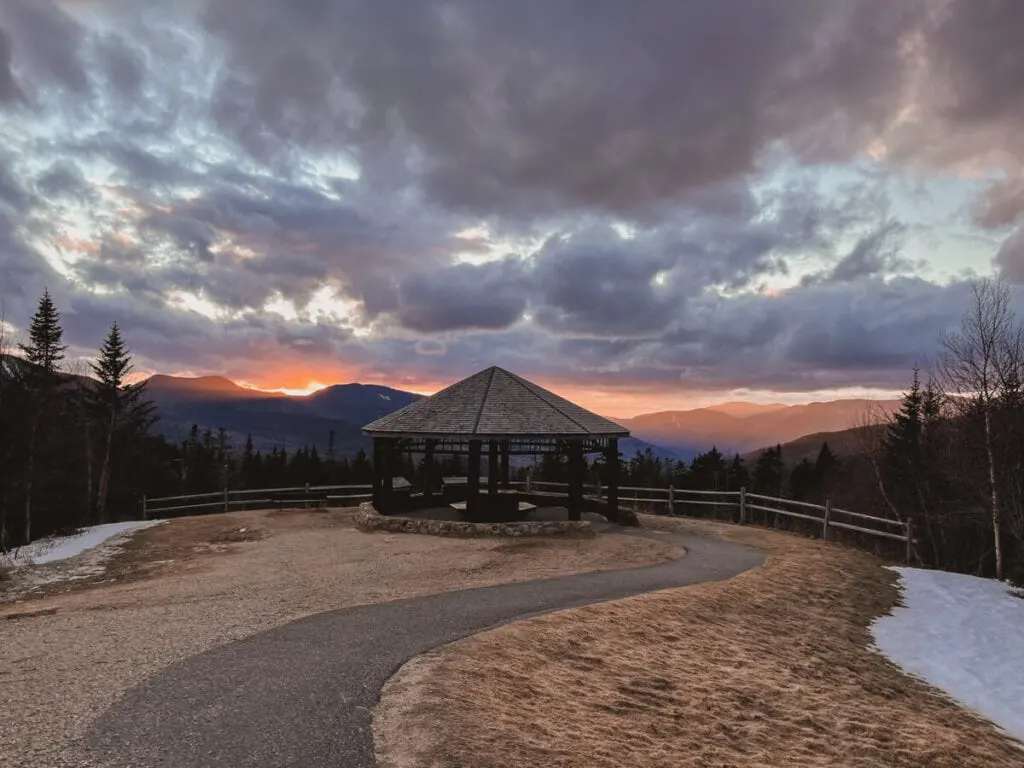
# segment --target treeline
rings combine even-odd
[[[159,415],[146,396],[145,382],[131,382],[132,357],[119,325],[112,324],[93,364],[67,366],[62,318],[49,293],[44,291],[29,325],[26,339],[17,344],[0,318],[0,551],[52,534],[69,532],[85,526],[139,517],[141,498],[206,492],[223,488],[270,487],[311,484],[355,484],[372,482],[371,464],[363,451],[351,459],[334,457],[332,436],[327,436],[328,454],[321,459],[316,448],[301,448],[289,456],[277,448],[267,453],[253,450],[251,439],[238,451],[223,430],[213,432],[193,427],[188,438],[179,445],[171,444],[153,429]]]
[[[934,567],[1024,581],[1024,329],[1012,312],[1013,292],[1005,282],[989,280],[975,284],[972,305],[957,331],[943,338],[943,351],[923,385],[916,369],[899,411],[888,419],[884,430],[867,431],[865,450],[873,474],[862,485],[863,496],[895,518],[913,521],[920,540],[917,551],[921,560]]]
[[[96,361],[88,366],[89,377],[65,369],[65,346],[60,315],[47,291],[40,300],[25,341],[17,345],[21,354],[16,356],[6,324],[0,323],[0,547],[6,548],[56,532],[119,518],[134,507],[139,494],[154,480],[168,446],[149,432],[154,419],[152,405],[144,398],[144,386],[127,382],[132,360],[118,325],[113,324],[104,340]]]
[[[738,454],[729,459],[715,447],[694,457],[690,462],[658,457],[650,446],[642,451],[638,449],[630,459],[620,455],[620,485],[647,488],[669,488],[698,491],[737,491],[743,488],[750,492],[817,503],[821,503],[836,491],[836,486],[844,478],[841,461],[824,441],[815,460],[803,459],[791,469],[784,463],[781,446],[765,449],[751,466]],[[553,482],[566,482],[568,478],[567,460],[554,453],[543,457],[535,467],[523,468],[516,475],[523,480],[528,473],[538,480]],[[600,458],[587,464],[587,483],[607,483],[604,461]]]

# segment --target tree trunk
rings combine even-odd
[[[93,493],[92,486],[94,473],[93,470],[93,448],[92,444],[90,422],[88,418],[88,414],[83,414],[85,436],[85,470],[86,480],[85,509],[86,519],[92,519],[93,505]]]
[[[999,500],[995,472],[995,460],[992,439],[990,404],[986,403],[984,413],[984,423],[986,450],[988,465],[988,475],[990,490],[991,513],[996,563],[996,579],[1002,581],[1003,577],[1003,556],[1001,542],[1001,528],[999,514]]]
[[[116,413],[112,410],[105,440],[104,455],[99,478],[96,503],[97,519],[99,523],[105,522],[107,498],[109,483],[111,448],[116,417]]]
[[[31,541],[31,530],[32,512],[31,505],[32,499],[36,441],[36,436],[38,425],[38,417],[33,419],[28,448],[26,475],[24,518],[23,543],[28,545]]]

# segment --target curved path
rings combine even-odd
[[[320,768],[371,768],[376,765],[371,727],[371,708],[377,703],[383,684],[405,661],[440,645],[507,622],[537,614],[674,587],[727,578],[763,563],[762,554],[747,547],[706,538],[619,528],[619,532],[679,543],[688,550],[684,557],[663,564],[628,570],[591,573],[453,592],[326,612],[305,618],[171,665],[131,690],[92,724],[89,731],[71,750],[75,764],[96,766],[253,767],[316,766]]]

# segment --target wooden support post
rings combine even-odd
[[[141,501],[141,512],[143,520],[148,520],[147,499],[146,495],[143,495]]]
[[[745,487],[741,487],[739,494],[739,522],[741,525],[747,523],[746,493]]]
[[[435,478],[434,455],[436,440],[428,439],[425,442],[424,455],[424,496],[426,500],[430,500],[434,494],[435,484]]]
[[[668,490],[668,511],[669,515],[675,515],[675,504],[674,485],[670,483]]]
[[[615,437],[608,440],[605,460],[607,471],[607,499],[606,516],[610,522],[619,522],[619,516],[618,506],[619,468],[618,441]]]
[[[478,509],[479,503],[480,479],[480,467],[482,448],[482,442],[479,440],[471,440],[469,446],[469,450],[467,482],[467,511]]]
[[[569,443],[569,464],[568,468],[569,476],[568,509],[570,520],[580,520],[582,514],[584,461],[582,443],[578,440],[574,440]]]
[[[223,511],[228,513],[229,509],[229,489],[225,486],[223,490]]]
[[[510,486],[510,453],[511,447],[509,441],[502,441],[500,445],[500,484],[502,489],[508,489]]]
[[[382,458],[381,441],[377,438],[373,438],[372,445],[372,503],[374,508],[381,513],[383,503],[382,494]]]
[[[488,494],[491,497],[496,497],[499,485],[499,445],[498,441],[492,440],[488,444],[488,476],[487,480]]]
[[[392,507],[393,503],[393,447],[392,442],[389,438],[388,440],[382,441],[380,453],[381,463],[381,497],[382,507],[377,510],[382,514],[389,514],[393,511]]]
[[[906,542],[906,564],[911,565],[913,558],[913,521],[908,518],[905,529],[907,539]]]
[[[831,512],[831,503],[830,498],[826,498],[824,508],[823,533],[823,540],[828,541],[828,529]]]

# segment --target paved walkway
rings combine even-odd
[[[620,571],[592,573],[460,591],[321,613],[173,664],[132,690],[98,718],[70,755],[79,765],[144,768],[149,766],[259,768],[307,767],[328,768],[371,768],[376,765],[371,727],[371,708],[377,703],[383,684],[405,661],[435,647],[503,623],[541,613],[663,589],[728,578],[764,562],[761,553],[743,546],[704,538],[621,528],[624,533],[678,542],[688,550],[683,558],[656,566]]]

